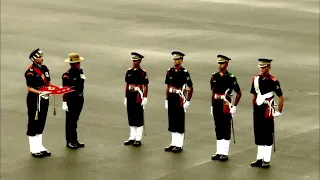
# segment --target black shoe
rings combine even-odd
[[[135,141],[133,145],[134,147],[138,147],[142,145],[141,141]]]
[[[51,152],[47,150],[45,151],[41,151],[41,153],[45,156],[51,156]]]
[[[171,152],[175,147],[176,146],[167,146],[169,147],[165,147],[165,151],[167,152]]]
[[[79,147],[77,148],[81,148],[85,147],[85,144],[80,142],[78,142],[75,144]]]
[[[270,162],[267,162],[263,161],[261,167],[264,168],[269,168],[270,166]]]
[[[124,142],[124,145],[133,145],[135,141],[133,140],[128,140]]]
[[[262,167],[263,160],[261,159],[257,160],[256,161],[251,163],[251,166],[254,167]]]
[[[178,153],[183,151],[183,148],[181,147],[175,147],[172,149],[172,153]]]
[[[226,155],[221,155],[219,159],[219,161],[220,161],[224,162],[228,160],[228,156]]]
[[[71,149],[78,149],[78,147],[76,143],[67,143],[66,147],[67,147]]]
[[[34,157],[41,158],[46,156],[42,153],[40,152],[39,152],[35,153],[31,153],[31,155]]]
[[[213,156],[210,158],[213,160],[219,160],[221,155],[219,154],[217,154]]]

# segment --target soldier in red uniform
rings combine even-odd
[[[251,91],[249,92],[253,94],[252,104],[253,108],[254,130],[255,143],[258,147],[257,156],[256,161],[251,163],[251,166],[256,167],[268,168],[270,165],[271,156],[272,152],[272,146],[274,142],[274,118],[281,115],[283,108],[284,99],[282,91],[280,85],[279,81],[273,76],[269,72],[271,68],[271,63],[272,59],[260,58],[262,59],[258,59],[261,73],[253,77]],[[279,104],[278,109],[275,108],[274,93],[279,97]]]

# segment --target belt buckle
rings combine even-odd
[[[216,95],[216,98],[214,99],[220,99],[218,100],[223,99],[222,96],[223,95],[221,95]]]

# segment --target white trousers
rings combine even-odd
[[[130,135],[129,140],[132,140],[141,141],[143,132],[143,126],[138,127],[134,126],[130,126]]]
[[[217,149],[216,154],[224,155],[228,155],[229,154],[230,144],[230,140],[226,140],[222,139],[223,140],[217,140],[216,143],[216,147]]]
[[[270,162],[272,153],[272,146],[258,146],[257,155],[257,160],[262,160],[266,162]]]
[[[172,138],[170,146],[183,147],[184,143],[184,133],[180,133],[174,132],[172,133],[170,134],[172,134]]]
[[[30,152],[33,153],[38,153],[42,151],[47,151],[47,149],[43,146],[42,139],[42,134],[38,134],[35,136],[28,136],[29,140]]]

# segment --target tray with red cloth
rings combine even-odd
[[[48,85],[50,86],[45,86],[40,88],[40,89],[37,90],[41,91],[45,91],[50,92],[51,95],[59,95],[72,92],[75,91],[68,86],[61,87],[54,85]]]

